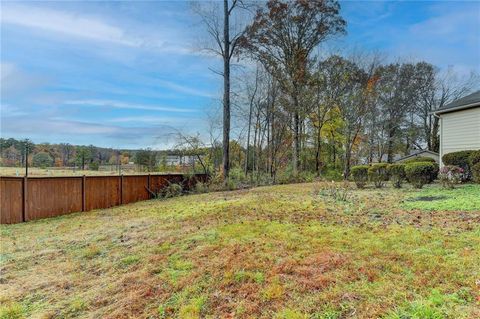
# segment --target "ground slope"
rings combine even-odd
[[[432,186],[421,192],[409,189],[353,190],[344,201],[339,199],[344,192],[332,190],[331,184],[316,183],[265,187],[249,190],[186,196],[162,201],[155,200],[109,209],[71,215],[58,218],[1,227],[1,243],[0,318],[74,318],[322,318],[480,318],[480,187],[472,185],[448,192]]]

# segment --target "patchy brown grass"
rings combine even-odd
[[[415,195],[415,190],[375,189],[353,190],[347,201],[337,201],[322,190],[328,185],[320,184],[287,185],[189,196],[160,201],[142,202],[115,208],[1,227],[1,243],[0,318],[72,318],[76,317],[99,318],[411,318],[480,318],[480,210],[456,211],[403,209],[404,198]]]

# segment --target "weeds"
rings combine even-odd
[[[0,227],[0,240],[2,244],[0,291],[0,318],[84,317],[101,318],[131,317],[154,318],[297,318],[336,319],[354,317],[361,319],[378,318],[480,318],[478,272],[480,237],[478,201],[479,185],[461,185],[453,190],[445,190],[435,185],[428,185],[422,190],[388,188],[344,189],[344,183],[337,183],[338,191],[328,183],[317,182],[313,184],[284,185],[179,197],[166,201],[145,201],[119,207]],[[447,198],[427,202],[405,200],[409,198],[443,195]]]
[[[318,194],[325,197],[330,197],[336,201],[345,202],[349,202],[352,198],[352,189],[349,182],[345,181],[342,183],[337,183],[332,181],[331,183],[328,183],[319,190]]]

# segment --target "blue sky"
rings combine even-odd
[[[197,51],[199,40],[204,37],[201,25],[187,2],[174,1],[124,2],[6,2],[1,2],[1,137],[29,138],[36,142],[65,142],[119,148],[136,148],[149,147],[160,149],[171,146],[174,142],[171,134],[177,131],[207,134],[207,114],[215,113],[219,106],[221,95],[221,78],[209,70],[220,65],[218,59],[201,54]],[[480,2],[444,1],[405,2],[383,1],[341,1],[342,13],[348,24],[348,35],[328,44],[328,48],[345,51],[356,49],[381,52],[393,60],[398,58],[430,61],[442,69],[452,67],[460,74],[467,74],[472,70],[480,73]]]

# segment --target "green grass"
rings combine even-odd
[[[480,205],[467,210],[459,207],[479,190],[479,186],[467,185],[449,192],[434,185],[419,191],[408,188],[351,190],[346,200],[337,200],[329,190],[331,182],[263,187],[257,189],[187,196],[158,201],[154,200],[108,209],[0,227],[1,256],[0,318],[63,317],[227,318],[316,318],[323,319],[358,318],[417,319],[480,318],[480,268]],[[425,203],[406,199],[440,194],[457,197],[446,206],[439,201],[428,202],[429,207],[410,207]]]
[[[476,211],[480,210],[480,185],[470,184],[472,185],[466,185],[458,186],[454,189],[446,189],[442,188],[437,185],[433,186],[427,186],[421,190],[413,193],[408,196],[402,206],[407,209],[416,209],[434,211]]]

